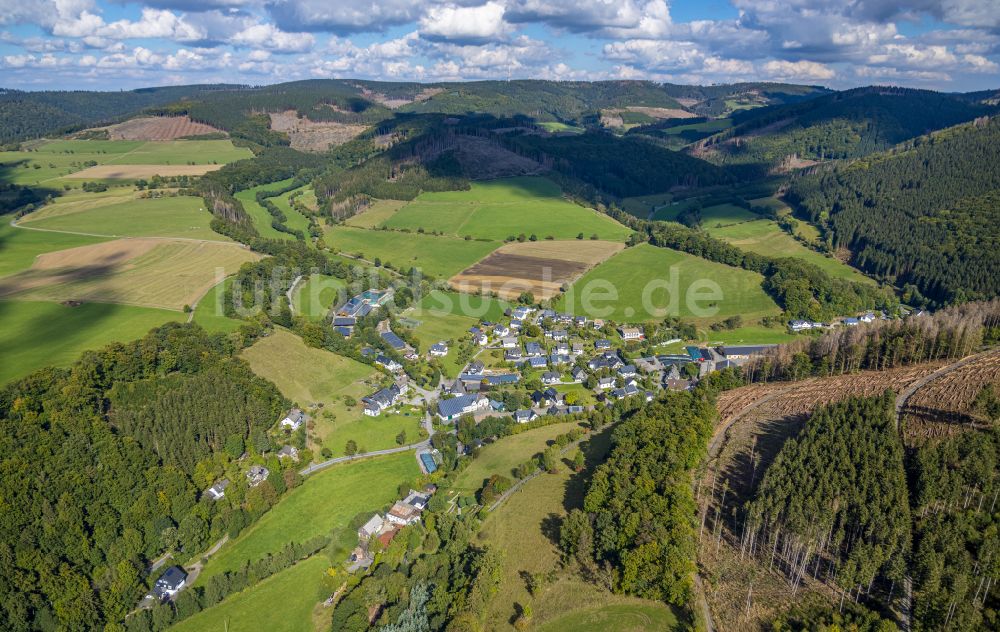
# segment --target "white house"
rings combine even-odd
[[[358,536],[360,541],[366,542],[375,536],[380,535],[386,525],[386,521],[382,517],[382,516],[376,513],[363,526],[358,529]]]
[[[635,327],[620,327],[618,331],[622,339],[626,341],[640,340],[644,338],[644,333],[642,329]]]
[[[431,356],[441,357],[447,355],[449,350],[447,343],[442,341],[432,345],[429,350]]]
[[[515,348],[518,344],[518,339],[515,337],[506,337],[501,340],[501,344],[502,348],[507,349]]]
[[[228,479],[223,479],[216,483],[206,491],[206,495],[213,500],[219,500],[225,496],[225,489],[229,486],[230,482]]]
[[[411,489],[405,500],[397,501],[387,513],[386,519],[391,523],[400,526],[407,526],[419,522],[421,514],[426,507],[431,494],[421,493]]]
[[[281,428],[287,428],[294,432],[302,426],[304,422],[304,415],[300,409],[295,408],[290,410],[286,417],[280,421]]]
[[[161,601],[174,597],[186,584],[187,575],[179,566],[172,566],[165,571],[156,581],[151,592],[147,597]]]
[[[454,398],[439,401],[438,406],[438,415],[441,420],[448,421],[455,419],[466,414],[473,414],[489,407],[489,402],[488,398],[475,394],[466,394]]]

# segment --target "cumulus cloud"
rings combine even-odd
[[[414,22],[421,15],[421,3],[414,0],[370,0],[363,2],[332,0],[271,0],[265,5],[278,26],[283,29],[291,31],[327,31],[342,34],[370,31],[382,31],[388,27]]]
[[[762,69],[767,78],[786,82],[819,81],[834,79],[836,73],[832,68],[820,63],[809,61],[801,61],[793,62],[781,60],[772,60],[763,64]]]
[[[52,29],[53,35],[78,38],[87,37],[96,37],[114,39],[142,39],[157,38],[178,41],[192,41],[203,39],[206,35],[205,31],[189,23],[179,16],[169,11],[149,8],[143,8],[140,20],[132,21],[125,19],[106,24],[101,16],[85,10],[73,19],[60,19],[55,22]]]
[[[510,30],[504,19],[505,7],[498,2],[492,0],[480,6],[466,7],[451,5],[431,7],[419,22],[421,35],[429,39],[434,39],[469,42],[485,42],[499,40],[506,37]]]
[[[282,31],[271,24],[256,24],[237,33],[230,39],[231,43],[242,46],[267,49],[279,52],[304,52],[310,50],[315,42],[314,35],[307,33],[290,33]]]

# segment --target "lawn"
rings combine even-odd
[[[774,257],[794,257],[813,263],[835,278],[872,283],[873,281],[857,270],[832,257],[828,257],[803,245],[783,230],[776,222],[765,219],[755,220],[718,227],[715,222],[704,221],[703,227],[712,236],[730,243],[744,250]]]
[[[345,527],[358,513],[378,511],[397,498],[397,489],[400,483],[413,479],[421,473],[412,451],[400,453],[332,466],[308,477],[301,486],[289,492],[268,512],[234,541],[226,544],[219,553],[211,558],[198,580],[201,585],[214,574],[234,570],[247,561],[259,559],[267,554],[276,552],[289,542],[302,542],[314,536],[328,534]]]
[[[112,304],[88,303],[75,307],[49,302],[0,300],[0,359],[0,384],[25,375],[45,366],[67,366],[77,359],[84,350],[99,348],[113,342],[134,340],[141,337],[154,327],[169,321],[180,321],[185,318],[180,312]]]
[[[318,274],[312,275],[300,282],[292,296],[292,305],[294,312],[314,319],[322,319],[326,317],[334,304],[338,302],[346,287],[345,281],[336,277]]]
[[[555,302],[555,309],[598,318],[608,318],[621,322],[640,322],[660,319],[670,315],[705,323],[739,314],[748,322],[769,315],[777,315],[781,310],[761,288],[762,275],[713,262],[674,250],[641,244],[626,249],[589,271]]]
[[[222,630],[244,631],[249,630],[266,630],[288,632],[314,632],[312,614],[314,606],[328,596],[329,591],[324,593],[324,573],[331,563],[322,555],[315,555],[290,567],[239,593],[232,595],[222,602],[189,618],[169,629],[175,632],[218,632]]]
[[[247,148],[234,146],[230,140],[176,140],[172,141],[154,141],[140,142],[139,146],[101,164],[126,164],[133,165],[156,164],[223,164],[242,159],[253,158],[253,153]],[[94,141],[61,141],[71,143],[89,143]],[[133,141],[96,141],[101,142],[128,143]],[[43,146],[43,152],[48,146]]]
[[[385,224],[388,228],[435,231],[454,236],[503,240],[511,236],[536,234],[539,239],[549,236],[559,239],[573,239],[581,232],[588,237],[594,234],[605,240],[624,241],[632,231],[595,210],[572,203],[563,198],[560,188],[550,180],[539,177],[519,177],[482,182],[473,182],[469,191],[430,192],[422,194],[394,214]]]
[[[27,227],[58,231],[95,233],[115,237],[171,237],[217,241],[230,241],[230,239],[210,229],[212,215],[205,208],[201,198],[187,196],[152,198],[137,198],[119,193],[114,195],[80,193],[56,199],[53,203],[21,219],[19,223]]]
[[[650,195],[625,198],[621,200],[621,208],[630,214],[643,219],[647,219],[650,214],[658,208],[668,204],[673,200],[673,196],[670,192]]]
[[[423,316],[428,318],[440,315],[450,314],[491,321],[495,321],[502,318],[506,310],[510,307],[509,303],[500,299],[450,291],[433,290],[422,298],[420,302],[414,309],[415,318],[419,319]]]
[[[792,209],[781,200],[772,196],[748,200],[752,205],[765,207],[771,209],[779,216],[793,215]],[[807,221],[795,217],[796,221],[796,226],[795,231],[798,236],[810,242],[818,242],[820,239],[820,231],[815,225]]]
[[[722,204],[701,209],[702,221],[704,227],[723,225],[723,226],[760,219],[760,216],[745,209],[731,204]]]
[[[676,221],[679,214],[697,204],[697,198],[687,198],[689,199],[680,200],[658,207],[653,215],[652,219],[660,221]]]
[[[541,121],[536,124],[551,133],[575,133],[577,134],[585,132],[584,128],[559,121]]]
[[[94,244],[107,240],[106,238],[37,231],[14,227],[9,224],[12,215],[0,216],[0,277],[27,270],[38,255],[49,252]]]
[[[296,239],[293,235],[276,230],[272,226],[272,215],[256,201],[256,194],[260,191],[273,191],[282,189],[292,183],[292,178],[280,181],[262,185],[236,193],[235,198],[239,200],[253,222],[254,226],[263,238],[272,239]]]
[[[536,454],[541,453],[556,436],[563,434],[578,426],[578,422],[569,421],[545,426],[502,438],[482,449],[479,455],[456,479],[452,489],[462,493],[471,493],[481,488],[485,479],[494,474],[512,477],[512,470]]]
[[[353,255],[362,254],[364,258],[373,261],[377,258],[384,262],[392,264],[405,272],[411,267],[416,267],[425,274],[433,277],[447,279],[484,257],[500,245],[496,242],[486,242],[395,231],[358,229],[344,226],[335,226],[328,229],[324,237],[326,243],[337,250]]]
[[[537,632],[560,632],[571,629],[575,632],[641,632],[649,630],[662,630],[681,629],[677,616],[667,605],[647,602],[615,604],[571,611],[561,616],[555,618],[536,628]]]
[[[244,322],[242,320],[226,317],[223,310],[223,289],[231,283],[231,279],[226,279],[213,287],[199,300],[193,314],[193,321],[210,332],[227,333],[237,330]]]
[[[381,226],[395,214],[407,202],[395,200],[372,200],[372,204],[362,212],[345,220],[345,224],[349,226],[361,228],[373,228]]]
[[[335,456],[346,455],[345,448],[348,441],[353,439],[361,452],[367,452],[397,447],[396,437],[401,431],[406,433],[405,444],[415,443],[426,437],[421,425],[422,414],[419,409],[403,405],[401,412],[392,414],[384,413],[377,417],[366,416],[360,413],[360,408],[356,409],[358,413],[354,419],[332,422],[332,428],[324,438],[323,444],[330,448]]]

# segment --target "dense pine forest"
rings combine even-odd
[[[273,385],[252,374],[226,339],[189,325],[167,325],[139,340],[88,353],[69,369],[45,369],[0,390],[3,455],[0,497],[5,507],[0,518],[0,606],[5,629],[100,629],[131,611],[146,589],[145,568],[165,550],[191,555],[231,530],[262,514],[276,499],[277,491],[268,480],[250,491],[245,509],[235,500],[216,503],[198,499],[230,459],[271,449],[265,431],[280,417],[288,403]]]
[[[992,117],[922,137],[887,152],[794,181],[786,197],[804,217],[827,226],[834,246],[848,248],[854,253],[854,262],[868,273],[888,279],[907,292],[909,300],[939,305],[998,296],[1000,289],[1000,263],[996,256],[1000,235],[1000,206],[996,197],[1000,186],[1000,168],[995,153],[1000,139],[1000,118]]]

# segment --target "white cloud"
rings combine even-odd
[[[764,74],[767,78],[786,82],[807,81],[807,82],[829,80],[836,76],[836,72],[830,67],[820,63],[805,60],[794,62],[779,60],[772,60],[763,64],[762,69]]]
[[[266,3],[269,12],[279,27],[291,31],[328,31],[342,34],[369,31],[381,31],[391,26],[409,23],[417,19],[421,13],[420,2],[412,0],[368,0],[364,1],[344,0],[272,0]]]
[[[314,35],[307,33],[290,33],[282,31],[271,24],[256,24],[245,29],[236,34],[230,39],[231,43],[241,46],[269,49],[278,52],[304,52],[312,49],[315,42]]]
[[[92,37],[115,39],[146,39],[155,38],[179,41],[193,41],[205,38],[206,33],[202,30],[169,11],[147,8],[143,8],[139,21],[121,20],[106,24],[102,17],[89,11],[83,11],[73,19],[58,19],[52,27],[53,35],[79,38]]]
[[[421,35],[427,38],[468,42],[483,42],[504,39],[511,30],[504,20],[505,7],[498,2],[491,0],[484,5],[472,7],[464,7],[453,5],[430,7],[425,15],[419,21]]]

